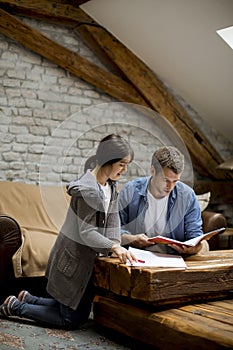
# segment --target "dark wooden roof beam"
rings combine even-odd
[[[125,82],[120,78],[115,75],[104,70],[72,51],[55,42],[8,13],[0,9],[0,32],[14,40],[19,42],[28,48],[53,62],[82,79],[102,90],[119,100],[146,105],[145,101],[137,92],[134,87]]]
[[[7,0],[9,1],[0,0],[0,7],[6,11],[12,14],[35,18],[40,19],[46,19],[52,22],[54,22],[60,25],[63,24],[69,26],[73,26],[88,20],[91,25],[97,23],[89,17],[82,11],[80,9],[73,6],[68,1],[64,3],[60,1],[56,1],[40,0],[41,1],[33,0]]]

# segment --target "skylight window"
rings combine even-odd
[[[219,30],[216,31],[219,36],[221,36],[224,41],[233,49],[233,26],[232,26],[230,27],[229,27]]]

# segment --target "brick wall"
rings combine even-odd
[[[104,136],[112,132],[120,133],[131,142],[135,152],[135,161],[130,167],[125,180],[138,176],[149,174],[151,155],[156,147],[165,144],[173,144],[183,149],[186,156],[186,168],[182,178],[192,184],[194,174],[189,156],[182,141],[176,133],[171,125],[155,113],[145,109],[136,109],[131,105],[120,103],[104,93],[40,56],[17,43],[0,34],[0,143],[1,147],[0,160],[0,180],[21,181],[32,183],[50,183],[69,182],[82,172],[84,163],[88,156],[95,153],[95,148],[99,140]],[[94,55],[70,29],[38,21],[21,18],[25,22],[55,40],[85,57],[103,68],[103,66]],[[192,118],[202,129],[207,137],[225,160],[232,154],[233,147],[231,142],[227,140],[209,125],[180,97],[176,96]]]

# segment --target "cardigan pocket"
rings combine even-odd
[[[69,250],[65,248],[62,253],[58,261],[58,265],[57,266],[59,271],[68,277],[72,277],[76,270],[78,266],[79,259],[71,254]]]

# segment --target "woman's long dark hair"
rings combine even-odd
[[[134,154],[133,150],[128,142],[124,138],[119,135],[114,134],[110,134],[102,139],[99,144],[96,153],[96,158],[97,164],[101,166],[110,165],[117,162],[126,157],[130,154],[131,161],[133,160]]]

